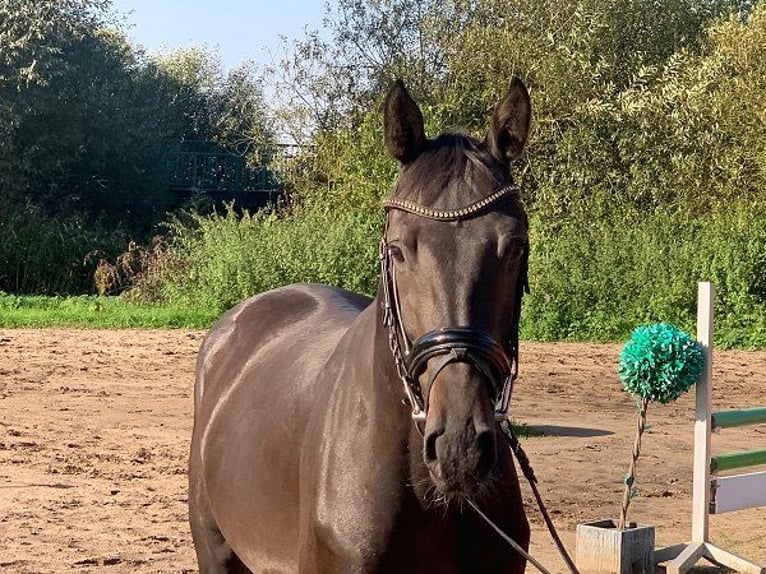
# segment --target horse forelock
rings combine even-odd
[[[447,133],[429,141],[427,146],[417,158],[402,169],[398,182],[389,197],[413,202],[419,205],[441,209],[454,209],[480,199],[511,182],[509,172],[490,153],[482,142],[462,133]]]

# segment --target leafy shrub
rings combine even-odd
[[[268,212],[238,215],[231,205],[225,211],[208,217],[191,214],[184,220],[177,219],[171,225],[171,244],[165,254],[150,262],[138,281],[131,296],[221,311],[254,294],[291,283],[302,282],[326,283],[369,294],[374,293],[377,277],[376,256],[380,230],[378,218],[357,210],[336,213],[321,202],[288,209],[284,213]]]
[[[119,294],[127,289],[135,287],[137,282],[141,282],[141,291],[135,288],[131,294],[133,299],[142,300],[141,292],[153,292],[160,289],[162,282],[166,280],[170,274],[183,267],[183,262],[172,254],[167,239],[161,235],[156,235],[152,240],[151,247],[145,247],[133,241],[129,242],[127,250],[117,257],[114,264],[105,259],[100,259],[94,273],[94,282],[99,296]],[[146,275],[148,269],[153,270],[150,277]]]
[[[512,74],[521,74],[529,86],[535,116],[530,141],[515,171],[522,186],[532,220],[531,296],[525,301],[523,333],[527,338],[611,341],[625,338],[636,325],[663,320],[694,330],[697,280],[712,280],[716,286],[717,342],[729,346],[766,346],[766,141],[763,130],[763,102],[766,97],[766,4],[732,0],[679,0],[658,5],[647,0],[524,3],[490,0],[476,3],[430,2],[417,14],[406,14],[409,4],[393,0],[374,4],[344,13],[359,26],[335,28],[348,61],[336,61],[337,51],[317,43],[318,56],[300,52],[309,64],[320,58],[320,77],[296,74],[296,84],[310,91],[318,113],[339,122],[315,119],[316,168],[304,180],[290,182],[296,204],[287,210],[238,218],[232,210],[211,217],[189,216],[172,224],[168,251],[152,253],[132,295],[222,310],[250,294],[295,281],[321,281],[372,294],[377,274],[375,256],[380,222],[379,201],[395,181],[396,167],[382,145],[380,104],[371,103],[395,74],[404,69],[423,111],[430,136],[458,124],[481,138],[494,105]],[[399,60],[396,42],[412,33],[433,40],[428,51]],[[392,56],[369,68],[354,68],[353,49],[373,46]],[[408,15],[406,34],[390,38],[379,31]],[[361,86],[346,82],[360,70]],[[296,109],[295,116],[305,125],[307,116]]]
[[[657,323],[636,328],[620,353],[619,371],[623,389],[648,401],[657,401],[665,405],[676,400],[696,383],[705,363],[704,353],[699,343],[673,325],[665,323]]]
[[[117,252],[125,239],[119,230],[107,231],[96,222],[87,222],[79,216],[53,218],[46,216],[40,208],[30,204],[21,205],[5,200],[0,195],[0,283],[0,290],[14,293],[69,294],[93,292],[93,275],[99,253],[103,258]]]
[[[696,281],[712,281],[716,289],[716,341],[724,346],[766,347],[766,212],[742,201],[725,211],[687,219],[665,214],[628,219],[617,225],[596,222],[590,226],[570,226],[555,232],[548,231],[536,217],[532,221],[532,251],[530,261],[532,294],[525,299],[521,332],[527,338],[549,340],[555,339],[610,341],[626,338],[635,326],[652,322],[671,322],[693,333],[696,319]]]

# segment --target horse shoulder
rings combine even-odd
[[[338,341],[369,300],[349,292],[317,285],[295,285],[262,294],[245,301],[224,315],[210,331],[200,350],[195,397],[195,424],[191,453],[204,486],[211,511],[227,541],[246,564],[290,563],[290,541],[298,538],[298,459],[306,427],[321,391],[316,388],[316,379]]]

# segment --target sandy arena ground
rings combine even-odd
[[[195,355],[204,334],[185,331],[0,330],[0,571],[4,573],[193,573],[196,567],[187,520],[186,461],[192,418],[192,390]],[[633,440],[635,406],[633,400],[620,390],[616,369],[619,347],[576,344],[526,344],[522,345],[522,375],[514,394],[513,418],[544,431],[546,436],[523,440],[541,484],[541,490],[566,543],[574,551],[574,528],[578,522],[616,516]],[[631,508],[631,518],[657,526],[658,545],[682,543],[690,536],[693,396],[688,394],[672,406],[652,405],[636,482],[640,492]],[[766,353],[717,352],[715,358],[714,409],[766,405]],[[766,564],[766,507],[711,517],[712,539],[720,545]],[[713,437],[714,452],[723,452],[766,447],[766,425],[724,431]],[[529,494],[525,489],[533,532],[533,553],[556,572],[564,571]]]

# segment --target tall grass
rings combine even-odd
[[[159,304],[146,304],[136,305],[117,297],[86,296],[64,297],[11,295],[0,292],[0,328],[27,327],[78,327],[101,328],[204,328],[210,325],[217,314],[186,308],[182,308]]]
[[[238,215],[233,208],[208,216],[192,214],[171,224],[171,246],[166,256],[158,258],[139,279],[130,296],[139,300],[152,300],[201,309],[221,311],[254,294],[287,284],[299,282],[315,282],[335,285],[358,292],[373,293],[378,273],[375,264],[380,229],[377,219],[359,211],[335,213],[320,203],[295,207],[288,211]]]
[[[38,206],[8,201],[0,195],[0,291],[17,293],[58,295],[94,292],[93,273],[100,257],[109,257],[118,252],[125,240],[120,230],[106,230],[96,223],[73,215],[57,218],[46,215]]]
[[[766,213],[743,202],[727,210],[686,219],[670,214],[635,215],[618,224],[598,223],[563,226],[555,231],[537,216],[532,216],[530,269],[531,295],[524,299],[522,334],[525,339],[608,341],[624,340],[636,326],[655,321],[671,322],[693,334],[696,314],[696,281],[708,280],[716,284],[716,343],[727,347],[766,348]],[[270,213],[239,217],[231,210],[210,217],[192,216],[185,222],[175,221],[168,255],[154,259],[131,296],[214,314],[222,312],[248,296],[293,282],[322,282],[373,295],[378,277],[376,254],[383,214],[351,209],[337,214],[320,204],[299,207],[285,214]]]

